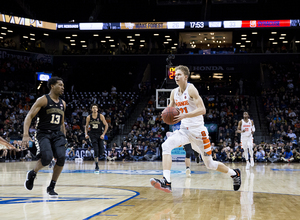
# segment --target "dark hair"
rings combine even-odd
[[[52,77],[48,80],[47,85],[47,86],[49,89],[50,91],[51,89],[51,85],[55,85],[57,82],[58,81],[60,80],[63,81],[63,79],[59,77],[55,76],[53,77]]]
[[[91,104],[90,108],[91,110],[93,106],[96,106],[99,110],[99,106],[95,103],[94,103],[92,104]]]

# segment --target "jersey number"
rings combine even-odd
[[[98,124],[92,124],[92,128],[94,129],[98,129]]]
[[[62,116],[53,114],[52,115],[51,114],[52,118],[50,122],[52,124],[59,124],[60,122],[60,117]]]
[[[183,107],[185,108],[180,108],[178,109],[182,112],[180,113],[185,113],[183,112],[188,113],[187,107]]]

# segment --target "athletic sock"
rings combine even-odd
[[[56,182],[57,181],[52,180],[51,181],[49,187],[53,188],[54,190]]]
[[[170,176],[170,170],[163,170],[163,175],[169,183],[170,181],[171,183]]]
[[[231,176],[235,176],[236,174],[236,172],[232,169],[229,168],[228,172],[227,173]]]

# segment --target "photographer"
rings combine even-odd
[[[286,146],[284,152],[283,156],[281,158],[282,161],[288,162],[288,163],[293,161],[294,160],[293,155],[289,146]]]
[[[141,150],[140,151],[138,147],[134,147],[134,150],[132,154],[133,156],[133,160],[138,161],[139,161],[143,160],[144,156],[143,158],[143,154]]]

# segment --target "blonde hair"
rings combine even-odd
[[[186,66],[180,65],[175,68],[175,73],[177,70],[181,70],[184,74],[185,76],[186,74],[189,78],[190,74],[190,72],[188,67]]]

